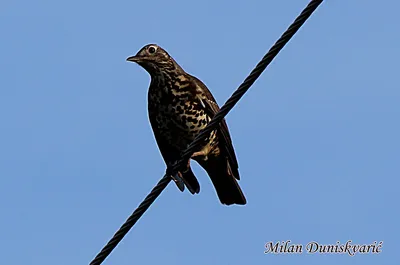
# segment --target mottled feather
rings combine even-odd
[[[144,46],[136,55],[127,59],[140,65],[151,75],[151,81],[148,93],[148,106],[149,118],[156,141],[166,165],[170,166],[180,159],[182,153],[201,130],[205,128],[218,111],[219,107],[215,99],[204,83],[197,78],[185,72],[165,50],[154,44]],[[238,169],[238,163],[226,121],[223,119],[216,129],[211,132],[191,158],[200,164],[207,172],[215,188],[221,203],[228,205],[235,204],[246,204],[246,199],[237,181],[240,177]],[[191,168],[189,159],[173,179],[177,180],[181,179],[192,194],[200,192],[200,186]],[[175,181],[179,188],[183,190],[180,186],[181,181]]]

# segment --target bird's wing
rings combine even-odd
[[[220,146],[224,148],[229,161],[230,166],[233,171],[233,174],[239,181],[240,177],[238,170],[238,163],[232,143],[228,127],[224,118],[219,125],[219,131],[221,136],[219,140],[221,144]],[[220,109],[215,99],[209,90],[203,82],[194,76],[190,75],[193,79],[195,84],[201,89],[206,96],[207,100],[203,101],[205,108],[206,112],[212,119]],[[198,103],[202,104],[201,102]]]

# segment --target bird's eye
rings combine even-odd
[[[151,45],[148,49],[149,54],[154,54],[156,51],[156,47],[152,46]]]

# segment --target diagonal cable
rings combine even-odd
[[[114,235],[113,237],[101,251],[92,261],[89,265],[100,265],[107,257],[156,199],[167,186],[171,180],[170,175],[174,175],[182,164],[189,159],[196,149],[209,134],[212,130],[213,131],[251,86],[281,50],[323,1],[324,0],[312,0],[302,12],[261,60],[254,69],[239,87],[221,108],[219,112],[215,115],[208,125],[197,135],[195,139],[182,154],[182,158],[170,169],[167,169],[168,174],[165,174],[163,177],[146,197],[144,200]]]

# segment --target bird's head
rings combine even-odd
[[[151,75],[156,74],[161,71],[162,72],[166,70],[172,70],[179,67],[169,54],[165,50],[159,46],[155,44],[149,44],[140,49],[139,52],[134,56],[128,57],[126,61],[136,62],[146,70]]]

